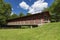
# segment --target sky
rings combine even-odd
[[[12,13],[20,14],[18,13],[23,12],[24,14],[29,13],[33,14],[41,12],[46,8],[50,6],[51,6],[51,4],[55,1],[53,0],[3,0],[6,2],[10,4],[12,8],[12,12],[10,13],[14,14]]]

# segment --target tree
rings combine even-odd
[[[10,19],[13,19],[18,17],[18,15],[14,13],[14,14],[10,16]]]
[[[2,0],[0,0],[0,21],[1,23],[0,24],[5,24],[7,19],[10,17],[11,9],[11,5],[7,3],[6,3]]]
[[[59,21],[60,21],[60,0],[55,0],[53,4],[52,5],[49,10],[50,10],[51,14],[51,16],[52,14],[56,22]]]
[[[26,16],[21,12],[19,15],[19,17],[21,17]]]
[[[3,3],[3,0],[0,0],[0,4]]]
[[[31,13],[27,13],[27,17],[29,15],[31,15]]]

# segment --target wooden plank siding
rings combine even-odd
[[[49,23],[50,21],[50,17],[49,12],[44,12],[40,13],[27,16],[14,19],[6,21],[8,22],[7,25],[36,25],[40,24]],[[47,18],[45,20],[45,15]]]

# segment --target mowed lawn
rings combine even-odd
[[[0,29],[0,40],[60,40],[60,22],[56,22],[58,23],[52,23],[46,24],[42,26],[36,27],[38,28],[26,29]]]

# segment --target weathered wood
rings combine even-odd
[[[49,23],[50,21],[50,16],[48,11],[46,12],[44,12],[31,15],[18,18],[10,20],[7,20],[7,25],[36,25],[40,24]]]

